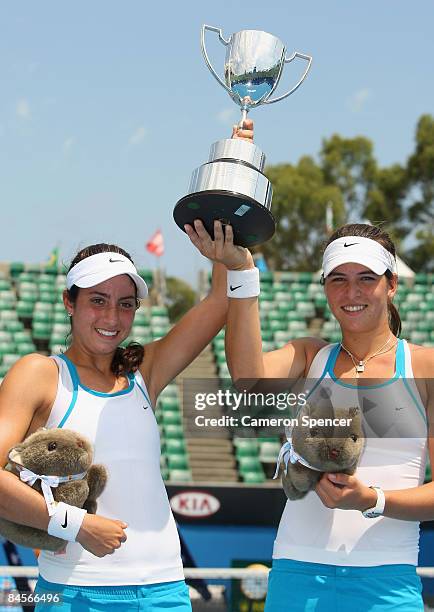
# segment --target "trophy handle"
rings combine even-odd
[[[311,56],[297,52],[294,52],[292,56],[288,57],[285,57],[284,63],[288,63],[292,61],[297,57],[309,61],[306,69],[300,80],[298,82],[291,90],[280,96],[271,100],[269,99],[263,101],[262,104],[271,104],[281,100],[287,97],[296,91],[302,83],[306,77],[310,69],[312,62],[312,56]]]
[[[219,76],[216,72],[211,63],[208,56],[205,44],[205,32],[206,30],[218,33],[219,38],[220,42],[226,46],[229,44],[230,40],[226,40],[223,36],[220,28],[215,27],[203,24],[201,31],[201,48],[204,59],[207,66],[210,71],[215,78],[225,89],[232,97],[233,94],[229,87],[226,84]]]

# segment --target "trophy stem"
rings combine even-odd
[[[248,108],[242,108],[242,112],[241,119],[239,123],[239,128],[242,128],[243,126],[244,121],[247,119],[247,115],[249,110]]]

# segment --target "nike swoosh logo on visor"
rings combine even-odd
[[[355,245],[360,243],[348,243],[350,244],[344,243],[344,247],[349,247]]]
[[[110,257],[109,262],[113,263],[116,262],[121,262],[124,260],[119,260],[111,259]]]

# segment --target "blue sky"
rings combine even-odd
[[[79,248],[93,242],[114,241],[127,249],[140,266],[154,267],[156,259],[144,251],[144,244],[158,227],[163,231],[166,249],[161,265],[171,274],[193,281],[204,261],[173,222],[172,211],[177,200],[185,194],[192,170],[206,160],[211,143],[227,136],[239,113],[237,107],[209,73],[200,54],[199,37],[202,22],[221,27],[225,36],[242,29],[262,29],[279,37],[289,49],[314,55],[313,67],[305,83],[293,96],[275,105],[254,110],[256,142],[266,154],[268,163],[295,162],[303,154],[317,155],[322,139],[336,132],[346,136],[363,135],[373,138],[377,158],[384,165],[404,161],[412,150],[415,125],[421,113],[434,113],[433,36],[434,7],[431,0],[420,0],[412,4],[402,0],[318,1],[311,2],[240,0],[168,2],[77,0],[71,3],[48,1],[37,3],[2,3],[0,25],[0,199],[2,226],[0,260],[43,261],[57,242],[63,259],[67,262]],[[304,63],[291,63],[286,69],[277,93],[287,90],[301,73]],[[209,34],[209,51],[218,72],[223,70],[224,48]]]

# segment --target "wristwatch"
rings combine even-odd
[[[363,511],[362,513],[365,518],[376,518],[383,515],[385,507],[385,496],[383,491],[380,487],[371,486],[370,488],[376,491],[377,497],[376,505]]]

